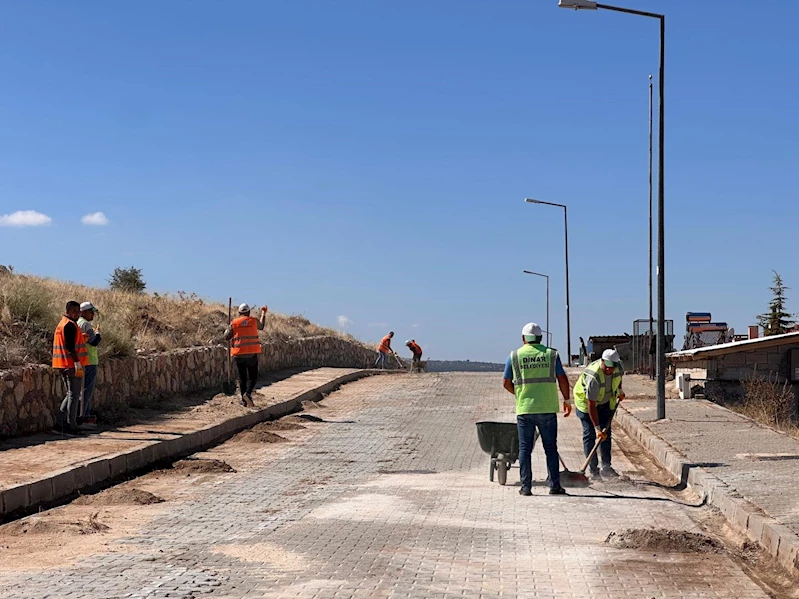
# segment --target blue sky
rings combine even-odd
[[[562,212],[522,203],[525,195],[569,205],[573,351],[580,335],[630,333],[632,320],[647,316],[648,73],[658,74],[658,21],[607,12],[559,10],[556,0],[274,1],[20,2],[0,3],[0,217],[31,209],[52,219],[48,225],[0,228],[0,261],[21,271],[102,285],[115,265],[142,268],[151,291],[195,291],[207,298],[261,303],[332,326],[345,315],[350,333],[374,341],[391,328],[401,341],[414,337],[432,358],[503,361],[529,319],[545,324],[544,280],[521,274],[524,268],[550,274],[554,345],[565,352]],[[705,3],[682,0],[629,0],[625,6],[668,13],[666,143],[667,315],[681,332],[686,311],[709,311],[741,330],[766,308],[772,267],[794,288],[788,308],[799,312],[799,282],[793,226],[799,216],[795,190],[799,162],[795,25],[799,3],[780,1]],[[100,211],[108,225],[81,225],[81,217]]]

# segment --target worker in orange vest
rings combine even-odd
[[[266,317],[268,310],[266,306],[262,306],[260,310],[260,318],[256,320],[249,315],[251,311],[248,304],[244,303],[238,307],[239,316],[232,321],[225,333],[225,339],[232,340],[230,353],[238,369],[241,398],[241,404],[246,407],[255,407],[251,396],[258,378],[258,364],[261,348],[258,332],[264,329]]]
[[[391,345],[391,340],[395,334],[392,330],[389,334],[383,337],[377,349],[378,355],[374,365],[375,368],[379,367],[385,368],[387,360],[387,356],[389,352],[392,352]]]
[[[52,367],[59,372],[65,387],[66,394],[60,406],[57,425],[59,432],[79,435],[83,433],[77,427],[78,412],[84,377],[84,368],[88,363],[88,355],[85,343],[85,336],[77,325],[77,321],[80,315],[80,304],[75,301],[69,301],[66,305],[65,314],[60,321],[55,331],[53,344]]]
[[[411,371],[419,370],[422,355],[423,353],[422,348],[413,340],[408,340],[405,344],[413,354],[412,361]]]

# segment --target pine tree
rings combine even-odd
[[[769,311],[757,317],[760,325],[764,330],[764,335],[768,336],[786,333],[797,323],[792,319],[793,315],[785,311],[786,298],[786,292],[789,288],[784,284],[779,274],[775,270],[771,270],[774,274],[773,285],[770,289],[773,295],[769,305]]]

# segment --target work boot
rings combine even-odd
[[[601,471],[602,477],[613,478],[618,478],[619,474],[613,469],[611,465],[603,465]]]
[[[248,407],[248,404],[244,394],[243,396],[243,393],[240,400],[240,404],[244,407]]]
[[[566,490],[561,486],[556,487],[550,488],[549,493],[551,495],[566,495]]]
[[[247,402],[248,407],[255,407],[255,405],[252,397],[252,393],[247,393],[246,396],[247,400],[248,404]]]
[[[597,469],[591,469],[589,473],[589,476],[590,480],[595,481],[601,481],[600,471],[597,467]]]
[[[519,491],[519,494],[523,496],[530,496],[532,495],[531,490],[530,488],[525,487],[521,487]]]

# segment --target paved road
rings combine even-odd
[[[243,597],[635,597],[767,597],[725,554],[656,553],[610,547],[603,542],[611,530],[654,527],[696,531],[691,509],[666,500],[663,490],[634,484],[598,485],[593,489],[572,490],[572,496],[549,497],[542,483],[534,487],[534,497],[519,497],[517,485],[503,487],[488,482],[487,459],[477,445],[473,423],[481,419],[512,420],[512,398],[502,389],[496,375],[455,373],[371,378],[347,385],[312,412],[325,420],[296,431],[277,431],[291,442],[268,444],[229,442],[207,454],[227,461],[239,472],[137,481],[141,488],[161,489],[169,501],[159,505],[124,509],[138,527],[120,535],[121,520],[108,511],[98,514],[111,530],[88,537],[106,537],[105,544],[64,556],[64,563],[42,570],[34,546],[26,563],[8,566],[0,549],[0,598]],[[578,464],[578,421],[573,417],[561,421],[562,454],[569,464]],[[636,476],[637,468],[618,454],[615,467]],[[544,479],[543,460],[537,447],[533,476]],[[510,475],[516,484],[518,469]]]

